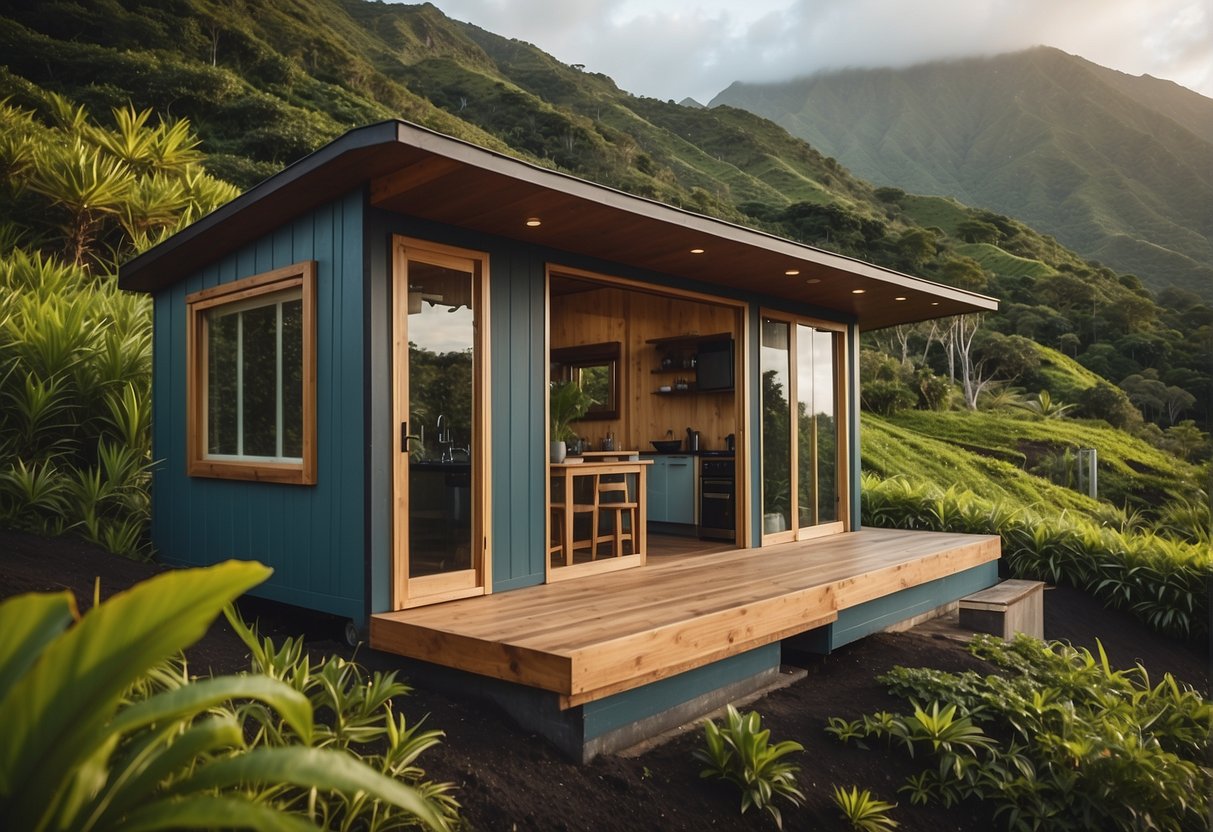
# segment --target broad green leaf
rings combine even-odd
[[[154,832],[158,830],[239,828],[255,830],[259,832],[314,832],[319,828],[300,816],[287,814],[268,806],[237,797],[197,795],[178,799],[162,800],[144,807],[123,820],[120,826],[110,827],[117,832]]]
[[[431,829],[442,830],[447,828],[444,820],[415,789],[376,771],[355,758],[340,752],[321,749],[297,747],[259,748],[240,755],[212,762],[202,767],[192,776],[175,785],[171,792],[178,794],[259,784],[289,783],[300,787],[338,791],[352,794],[360,791],[410,812]]]
[[[310,741],[313,727],[311,705],[306,696],[280,681],[262,675],[243,675],[211,678],[197,681],[177,689],[161,693],[126,708],[106,727],[110,732],[122,734],[162,721],[186,718],[229,700],[236,699],[252,699],[262,701],[274,708],[301,737],[306,742]]]
[[[150,667],[200,639],[223,605],[266,578],[271,570],[257,563],[231,561],[211,568],[173,571],[154,577],[96,607],[46,649],[26,674],[0,700],[0,724],[5,726],[6,741],[0,744],[0,813],[14,829],[36,830],[55,814],[68,773],[107,740],[106,724],[112,717],[122,693]]]
[[[38,593],[19,596],[0,603],[0,633],[4,634],[0,641],[0,700],[17,680],[24,674],[48,645],[61,634],[77,616],[75,601],[70,592],[52,594]],[[0,779],[0,790],[4,783]]]
[[[229,714],[199,721],[166,743],[167,735],[177,734],[178,726],[172,725],[151,738],[145,747],[129,761],[123,770],[115,772],[110,788],[98,797],[87,813],[86,823],[104,828],[150,800],[160,784],[184,771],[198,757],[204,754],[243,746],[244,740],[239,723]]]

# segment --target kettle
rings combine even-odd
[[[687,428],[687,450],[691,452],[696,452],[700,450],[700,435],[699,431],[692,430],[691,428]]]

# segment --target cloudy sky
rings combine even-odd
[[[704,104],[735,80],[754,81],[781,80],[825,70],[849,67],[903,66],[930,60],[1014,51],[1043,43],[1124,72],[1167,78],[1213,98],[1213,2],[1198,0],[433,0],[450,17],[471,22],[498,34],[528,41],[566,63],[584,64],[587,70],[606,73],[628,92],[664,99],[692,97]]]

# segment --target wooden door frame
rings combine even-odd
[[[794,523],[792,528],[779,532],[762,534],[762,545],[817,538],[850,531],[850,509],[852,489],[850,462],[850,418],[848,324],[818,319],[774,309],[759,308],[760,341],[762,320],[771,319],[786,323],[789,328],[789,365],[788,394],[790,411],[790,493],[789,522]],[[798,448],[799,430],[796,415],[799,397],[796,358],[797,333],[795,328],[800,325],[831,332],[837,348],[833,360],[835,381],[834,388],[836,419],[836,483],[838,502],[838,520],[805,527],[799,526],[798,498],[799,482]],[[767,438],[760,434],[760,446]]]
[[[391,609],[400,609],[491,593],[492,552],[488,531],[491,521],[491,482],[489,476],[491,454],[489,320],[489,254],[394,234],[392,238],[392,335],[391,390],[393,423],[392,464],[392,529]],[[455,573],[410,579],[408,575],[408,458],[401,427],[408,419],[407,275],[410,258],[440,264],[472,265],[473,335],[473,391],[471,481],[472,568]]]

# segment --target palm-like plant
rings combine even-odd
[[[117,215],[135,184],[135,178],[125,163],[104,153],[100,148],[86,143],[80,135],[75,135],[67,145],[42,145],[35,155],[28,183],[30,189],[45,196],[64,211],[66,216],[61,226],[64,240],[64,252],[70,261],[79,266],[86,265],[91,246],[105,217]]]
[[[1041,390],[1035,398],[1028,398],[1024,400],[1011,403],[1012,408],[1023,410],[1045,419],[1061,419],[1065,414],[1074,409],[1075,405],[1054,400],[1048,390]]]
[[[730,781],[741,790],[741,813],[754,806],[770,814],[778,828],[782,829],[782,814],[774,799],[780,796],[799,806],[805,797],[795,782],[799,766],[784,759],[788,754],[803,750],[803,745],[793,741],[785,741],[774,744],[769,743],[770,731],[762,728],[761,718],[757,712],[750,712],[743,716],[731,705],[727,705],[726,726],[722,728],[709,719],[704,724],[706,748],[694,751],[694,758],[706,764],[700,776],[706,778],[712,777]]]
[[[150,386],[150,304],[147,298],[118,291],[111,273],[118,259],[146,247],[237,195],[235,189],[202,171],[196,139],[185,121],[150,123],[150,111],[115,109],[113,128],[94,124],[84,108],[51,93],[40,104],[45,124],[34,113],[0,102],[0,239],[0,469],[0,521],[46,534],[73,528],[110,549],[137,556],[146,555],[147,489],[150,444],[146,402]]]

